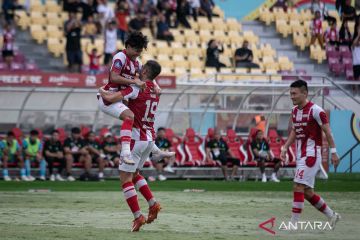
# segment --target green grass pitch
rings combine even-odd
[[[123,198],[118,181],[110,180],[103,182],[8,182],[0,181],[0,239],[8,240],[23,239],[35,240],[40,239],[70,239],[83,240],[127,239],[178,240],[195,239],[199,240],[218,239],[289,239],[294,240],[299,239],[360,239],[360,174],[333,174],[328,181],[317,180],[316,189],[330,206],[341,214],[343,219],[339,223],[334,231],[299,231],[291,232],[278,230],[281,221],[289,221],[292,201],[292,182],[284,180],[280,183],[242,182],[230,182],[206,180],[172,180],[161,182],[149,183],[156,198],[161,202],[163,209],[158,218],[154,223],[144,226],[139,233],[130,233],[132,216]],[[326,221],[325,217],[306,202],[301,220],[318,221]],[[273,217],[277,218],[274,229],[276,233],[275,237],[261,229],[257,225]],[[147,215],[147,204],[139,194],[139,201],[143,212]],[[51,192],[29,192],[29,189],[51,189]],[[204,189],[206,192],[184,192],[183,189]]]

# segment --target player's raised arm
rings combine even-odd
[[[334,166],[335,167],[338,165],[339,161],[339,157],[338,157],[336,148],[332,133],[331,134],[331,130],[329,124],[327,123],[322,125],[321,128],[325,134],[327,140],[330,147],[331,159],[332,163]]]

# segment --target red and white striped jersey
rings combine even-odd
[[[110,69],[110,72],[114,72],[119,75],[127,79],[134,79],[137,73],[139,74],[142,66],[141,62],[137,59],[136,61],[131,60],[126,54],[126,50],[124,50],[114,55],[112,62],[112,65]],[[104,89],[109,91],[116,92],[120,90],[124,89],[129,86],[128,85],[124,85],[113,83],[111,81],[109,76],[109,80],[107,85],[106,85]]]
[[[146,86],[145,90],[141,91],[135,86],[130,86],[123,90],[121,92],[125,100],[129,101],[128,107],[134,114],[134,122],[132,132],[132,139],[136,141],[155,141],[155,133],[154,126],[155,116],[160,97],[154,93],[154,83],[150,81],[146,81]]]
[[[292,110],[292,118],[293,128],[296,134],[297,161],[304,157],[317,157],[317,147],[322,147],[322,131],[321,126],[328,123],[328,119],[326,114],[324,110],[319,106],[309,101],[301,110],[296,105]]]
[[[3,50],[7,50],[11,51],[14,50],[15,33],[15,31],[13,30],[8,30],[10,31],[4,30],[3,35]]]

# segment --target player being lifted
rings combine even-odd
[[[339,159],[337,155],[334,141],[326,114],[322,108],[307,99],[308,93],[307,83],[302,80],[297,80],[290,85],[290,96],[294,106],[291,113],[292,121],[292,128],[287,141],[281,151],[281,158],[285,159],[288,148],[296,141],[296,171],[294,179],[292,216],[291,221],[295,226],[299,220],[304,204],[305,199],[329,218],[330,224],[333,229],[337,221],[341,218],[339,214],[332,210],[319,195],[314,192],[314,184],[316,175],[320,168],[321,162],[322,132],[324,132],[330,147],[331,159],[332,163],[335,167],[338,165]]]
[[[138,58],[141,54],[143,50],[147,48],[148,40],[141,32],[136,31],[131,33],[125,43],[125,50],[118,52],[113,58],[110,70],[108,83],[103,89],[110,92],[115,92],[123,90],[130,85],[135,85],[142,89],[146,87],[145,83],[141,81],[137,75],[141,72],[142,65]],[[120,157],[123,162],[127,164],[134,164],[130,151],[130,145],[132,128],[134,120],[134,113],[121,101],[112,103],[100,97],[99,98],[99,108],[105,113],[116,118],[118,118],[123,121],[120,132],[121,147],[121,152]],[[162,152],[155,144],[152,152],[156,159],[160,159],[164,157],[171,157],[176,154],[173,152]],[[159,93],[160,89],[154,80],[154,91]]]
[[[139,170],[148,158],[155,144],[155,134],[154,127],[155,115],[159,101],[159,95],[154,93],[155,86],[154,81],[155,77],[159,75],[161,71],[161,66],[155,61],[152,60],[147,62],[141,70],[140,77],[145,84],[145,88],[142,92],[137,86],[130,86],[116,93],[106,92],[102,87],[100,91],[102,98],[109,102],[115,102],[123,100],[128,100],[128,106],[135,116],[135,120],[132,129],[132,157],[135,163],[134,165],[120,163],[119,167],[120,173],[120,179],[125,198],[134,216],[132,231],[139,231],[140,227],[146,223],[150,223],[156,219],[161,208],[159,203],[157,203],[150,190],[144,177],[140,175]],[[141,213],[136,192],[134,185],[135,185],[147,201],[149,205],[149,212],[147,220]]]

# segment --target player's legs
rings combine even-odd
[[[86,176],[87,176],[91,173],[90,172],[92,165],[92,160],[91,155],[87,152],[83,154],[82,153],[79,159],[79,162],[82,163],[83,163],[84,167],[84,171]]]
[[[10,176],[9,177],[8,166],[8,159],[9,159],[7,155],[8,154],[4,154],[2,159],[3,163],[3,177],[5,181],[10,181],[12,180]]]
[[[306,186],[306,185],[299,183],[294,183],[293,190],[293,198],[292,213],[291,222],[294,223],[298,222],[300,218],[300,216],[304,207],[304,193]]]
[[[101,179],[105,178],[104,177],[104,171],[105,165],[106,163],[104,158],[100,156],[96,158],[97,164],[98,162],[99,170],[98,177]]]
[[[260,157],[259,159],[256,159],[258,166],[259,167],[262,178],[262,182],[267,182],[267,178],[265,172],[265,159]]]
[[[152,152],[153,156],[152,154],[152,159],[155,161],[163,160],[161,159],[168,157],[166,158],[171,158],[175,156],[175,152],[169,152],[160,150],[154,143],[151,153]]]
[[[35,179],[31,174],[31,162],[33,162],[37,161],[37,157],[35,156],[33,157],[27,157],[24,162],[25,170],[25,175],[29,181],[34,181]]]
[[[123,121],[120,132],[121,148],[121,153],[120,155],[123,160],[125,164],[134,164],[134,162],[131,158],[130,144],[131,142],[132,132],[132,128],[134,120],[134,116],[133,112],[129,109],[125,109],[120,115],[120,119]]]
[[[66,167],[66,171],[67,179],[70,181],[75,181],[75,179],[72,175],[72,166],[74,162],[74,157],[72,153],[66,153],[65,155]]]
[[[231,179],[235,179],[236,175],[237,175],[238,169],[240,166],[240,160],[235,158],[228,158],[229,159],[227,160],[231,162],[233,166],[232,168]]]
[[[273,159],[274,164],[274,168],[273,172],[271,176],[271,181],[276,182],[280,182],[280,181],[277,177],[277,173],[281,166],[281,160],[279,159],[275,159],[277,158]]]
[[[11,156],[12,158],[17,160],[18,161],[18,165],[20,169],[20,176],[21,180],[25,181],[29,181],[29,180],[26,175],[25,163],[24,159],[20,153],[18,153],[16,154]]]
[[[37,160],[39,163],[39,179],[43,181],[47,180],[46,179],[46,162],[44,158],[39,155],[37,158]]]

